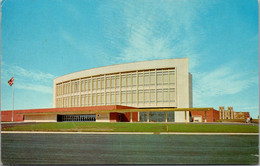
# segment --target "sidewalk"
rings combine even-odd
[[[148,134],[153,135],[151,134],[160,135],[158,134],[165,135],[259,135],[259,133],[201,133],[183,132],[52,132],[34,131],[1,131],[1,134],[9,133],[16,134],[30,134],[34,133],[39,134],[114,134],[131,135]]]

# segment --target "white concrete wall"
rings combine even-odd
[[[110,122],[110,113],[104,113],[102,114],[96,114],[96,122]]]
[[[136,71],[141,70],[171,68],[175,68],[176,80],[176,86],[175,84],[176,92],[176,100],[174,103],[164,104],[157,103],[154,105],[149,105],[149,107],[169,107],[186,108],[190,107],[192,101],[190,101],[191,99],[192,92],[189,85],[191,81],[189,75],[189,71],[188,58],[181,58],[177,59],[169,59],[149,61],[130,63],[102,67],[81,71],[65,75],[54,79],[53,84],[53,107],[56,107],[56,84],[68,81],[73,80],[84,78],[92,76],[123,72]],[[146,105],[134,104],[127,106],[142,107],[147,107]],[[76,95],[80,95],[80,91],[79,93]]]
[[[24,115],[24,122],[57,122],[57,115],[53,114],[49,115]]]

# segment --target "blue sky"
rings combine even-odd
[[[78,71],[102,66],[139,61],[188,57],[190,72],[193,76],[193,99],[194,107],[213,107],[217,110],[219,106],[233,106],[235,111],[249,111],[252,117],[257,117],[259,113],[258,51],[258,0],[162,0],[131,0],[125,1],[99,0],[5,0],[2,7],[1,40],[1,110],[12,110],[12,88],[6,83],[15,72],[15,109],[45,108],[52,107],[52,82],[55,77]]]

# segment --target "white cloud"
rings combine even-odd
[[[191,4],[189,1],[122,1],[114,6],[105,6],[101,7],[100,12],[106,23],[106,38],[113,41],[113,45],[110,46],[118,50],[119,54],[116,56],[116,60],[120,62],[129,62],[150,60],[172,58],[188,57],[191,59],[190,68],[195,67],[199,62],[199,52],[197,49],[197,45],[202,38],[203,40],[204,34],[203,29],[193,26],[200,17],[200,15],[208,10],[209,5],[205,3],[195,2]],[[117,13],[118,17],[112,22],[110,18],[114,18],[113,13]],[[121,26],[115,26],[115,22],[119,25]]]
[[[2,84],[9,86],[7,83],[7,82],[13,75],[13,73],[15,73],[14,86],[18,89],[30,90],[39,92],[44,93],[52,93],[52,84],[53,80],[56,76],[53,75],[53,74],[41,72],[42,71],[34,71],[28,70],[19,66],[15,65],[9,65],[5,63],[2,63],[2,71],[1,69],[2,75]]]
[[[234,71],[235,70],[231,67],[224,66],[214,70],[210,72],[199,73],[195,73],[193,74],[194,82],[194,93],[194,97],[197,98],[219,96],[231,94],[236,94],[248,88],[253,84],[257,84],[258,82],[258,77],[256,76],[249,76],[247,73]]]
[[[35,84],[28,84],[30,83],[25,84],[17,83],[15,86],[15,88],[27,90],[35,91],[39,92],[44,93],[52,94],[52,87],[43,85]]]

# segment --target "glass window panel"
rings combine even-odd
[[[78,82],[76,80],[75,85],[75,91],[73,92],[78,92],[79,86]]]
[[[92,81],[93,80],[89,79],[89,85],[88,83],[89,87],[89,91],[93,90],[92,89]]]
[[[97,78],[97,89],[100,90],[101,88],[101,79],[99,78]]]
[[[143,104],[141,103],[143,103],[143,97],[144,99],[143,92],[141,89],[138,93],[139,93],[139,103]]]
[[[99,92],[97,95],[97,105],[101,105],[101,94]]]
[[[149,121],[152,122],[165,122],[165,112],[150,112],[149,115]]]
[[[120,86],[120,76],[118,74],[116,77],[116,87],[119,88]]]
[[[121,96],[122,100],[121,103],[124,104],[126,103],[126,92],[124,91],[121,92]]]
[[[114,105],[115,103],[115,93],[113,92],[111,92],[111,104]]]
[[[88,105],[91,106],[92,104],[92,95],[90,93],[88,96]]]
[[[104,95],[104,93],[102,93],[101,96],[101,105],[104,105],[105,100]]]
[[[172,112],[167,112],[167,121],[170,122],[175,122],[175,112],[171,111]]]
[[[163,74],[163,84],[168,84],[169,80],[168,73],[168,71],[164,71]]]
[[[149,73],[147,71],[144,75],[144,85],[147,86],[149,85]]]
[[[151,102],[153,102],[154,104],[155,100],[155,90],[151,90],[150,93],[150,98],[151,96],[150,101]]]
[[[96,94],[94,94],[96,93],[92,94],[92,99],[93,105],[96,105]]]
[[[169,77],[170,80],[170,84],[175,84],[175,72],[174,71],[170,71],[169,74],[170,79]]]
[[[132,84],[134,88],[136,85],[136,80],[137,82],[136,75],[137,74],[133,74],[132,77]]]
[[[130,104],[131,104],[131,91],[127,91],[127,103]]]
[[[108,90],[111,86],[110,85],[110,77],[108,77],[110,76],[106,77],[106,87]]]
[[[143,73],[138,73],[138,82],[139,86],[143,86]]]
[[[97,82],[96,78],[93,78],[93,90],[96,90],[97,88]]]
[[[88,91],[88,80],[85,80],[85,89],[84,87],[85,91]]]
[[[169,96],[168,90],[164,90],[163,93],[164,99],[163,97],[164,102],[168,102],[168,96],[169,98],[168,94]]]
[[[163,98],[162,94],[162,90],[160,89],[158,89],[157,92],[157,102],[162,102],[162,98]]]
[[[155,85],[155,72],[150,72],[150,83],[151,85]]]
[[[126,76],[124,75],[120,76],[122,77],[122,87],[126,87]]]
[[[149,96],[149,90],[145,90],[144,93],[144,99],[145,103],[149,103],[150,97],[149,98],[150,94]]]
[[[115,76],[112,76],[111,79],[111,88],[115,88]]]
[[[85,95],[85,104],[83,105],[87,106],[88,104],[88,95]]]
[[[131,73],[127,74],[127,87],[131,87],[132,83],[131,82],[131,74],[129,74]]]
[[[142,122],[147,122],[147,112],[139,112],[139,121]]]
[[[133,90],[132,93],[132,102],[135,103],[137,102],[137,97],[136,94],[137,96],[136,91],[137,90]]]
[[[161,85],[162,83],[162,72],[157,72],[157,85]]]
[[[116,92],[116,104],[118,104],[119,106],[120,102],[120,93],[118,92]]]
[[[175,90],[174,89],[170,89],[169,93],[170,97],[170,102],[174,102],[175,100]]]
[[[110,97],[110,93],[108,91],[106,94],[106,105],[110,105],[111,104]]]
[[[101,89],[104,89],[104,77],[101,77]]]

